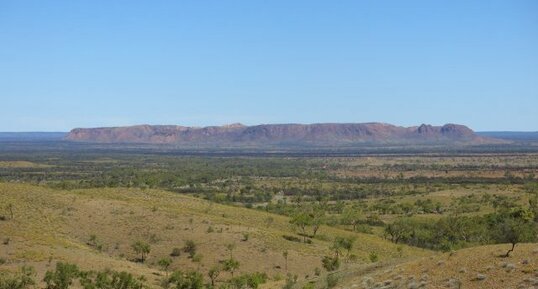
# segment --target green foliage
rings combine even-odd
[[[197,250],[197,246],[195,242],[192,240],[188,240],[184,242],[186,243],[185,244],[183,250],[186,253],[188,253],[190,258],[193,258],[196,254]]]
[[[395,243],[404,243],[409,245],[437,250],[447,251],[460,248],[474,244],[478,244],[486,242],[487,238],[487,230],[484,219],[479,216],[473,217],[459,216],[461,217],[452,216],[440,218],[436,221],[421,220],[410,218],[400,218],[393,223],[385,226],[385,234],[389,239]]]
[[[513,245],[511,250],[506,254],[508,255],[516,244],[522,242],[531,242],[536,241],[537,225],[533,207],[523,208],[515,205],[503,197],[494,197],[492,201],[497,203],[497,208],[495,212],[484,216],[449,216],[440,218],[436,221],[420,220],[409,218],[401,218],[385,226],[385,235],[395,243],[404,243],[414,246],[439,250],[448,251],[474,245],[497,243],[509,243]]]
[[[333,243],[330,249],[334,251],[336,257],[338,257],[343,254],[342,253],[342,249],[343,250],[347,251],[347,255],[349,256],[353,247],[353,245],[355,241],[355,237],[336,237],[333,242]]]
[[[373,263],[377,262],[379,258],[377,252],[373,251],[369,253],[369,260]]]
[[[317,267],[314,269],[314,275],[316,276],[320,276],[321,272],[321,269]]]
[[[304,211],[299,211],[292,216],[290,220],[290,223],[297,227],[300,231],[300,232],[303,237],[303,241],[306,241],[307,234],[306,230],[308,226],[312,225],[312,219],[308,213]]]
[[[197,253],[193,256],[192,256],[191,260],[193,261],[191,262],[200,263],[203,258],[203,255],[199,253]]]
[[[240,264],[239,261],[236,260],[232,258],[223,261],[223,270],[231,273],[232,277],[233,277],[235,271],[239,268]]]
[[[32,267],[23,266],[17,274],[11,274],[4,272],[0,272],[0,289],[26,289],[30,287],[35,284],[34,278],[35,272]]]
[[[337,284],[339,280],[338,276],[337,276],[334,274],[328,274],[326,279],[327,287],[328,288],[334,288]]]
[[[211,282],[211,283],[212,288],[215,284],[215,282],[218,277],[219,276],[222,269],[221,266],[217,265],[216,265],[212,267],[208,270],[208,277],[210,278]]]
[[[203,277],[201,273],[193,271],[187,272],[175,271],[167,278],[162,282],[162,287],[166,288],[175,289],[200,289],[205,287],[203,281]]]
[[[298,277],[297,275],[293,275],[290,273],[288,273],[286,279],[286,281],[282,289],[292,289],[297,283]]]
[[[508,257],[513,250],[517,243],[526,242],[536,242],[538,230],[537,225],[534,221],[534,214],[530,209],[520,208],[516,208],[508,212],[497,214],[488,215],[488,221],[490,228],[491,238],[498,243],[509,243],[513,245],[507,252],[505,256]]]
[[[354,232],[355,230],[356,232],[357,227],[360,223],[362,219],[362,215],[359,209],[352,207],[346,207],[343,211],[341,215],[341,224],[347,225],[351,225]]]
[[[144,283],[144,277],[136,278],[129,273],[125,272],[118,272],[110,270],[106,270],[101,272],[92,272],[94,271],[80,273],[80,282],[84,289],[144,289],[149,287]]]
[[[45,275],[44,281],[46,284],[46,289],[66,289],[70,287],[75,279],[79,277],[80,272],[77,265],[59,262],[58,262],[54,271],[47,271]]]
[[[229,243],[225,245],[226,249],[230,254],[230,259],[233,259],[233,251],[235,250],[236,246],[236,244],[232,242],[233,243]]]
[[[165,271],[168,271],[168,269],[172,263],[172,259],[168,257],[164,257],[166,258],[162,258],[158,261],[158,265]]]
[[[140,254],[140,261],[143,262],[144,262],[148,254],[150,253],[151,249],[150,245],[148,243],[138,240],[140,241],[137,241],[131,245],[132,249],[134,250],[136,254]]]
[[[226,287],[233,289],[240,289],[247,288],[254,289],[258,288],[259,285],[265,283],[267,280],[267,275],[264,273],[254,272],[256,273],[243,274],[239,276],[232,278],[226,282],[228,286]]]
[[[337,270],[340,266],[340,259],[337,257],[339,256],[324,256],[322,259],[322,265],[328,272]]]

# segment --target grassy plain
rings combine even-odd
[[[60,261],[78,264],[83,270],[103,270],[108,268],[145,277],[151,287],[160,288],[160,281],[173,270],[196,270],[203,274],[207,282],[210,268],[233,257],[241,263],[235,274],[262,272],[269,276],[266,288],[283,288],[287,273],[299,276],[294,288],[301,288],[311,282],[318,288],[328,287],[327,276],[337,276],[336,286],[343,288],[410,288],[424,281],[428,288],[451,288],[449,282],[460,282],[461,288],[517,288],[531,284],[537,277],[538,244],[519,244],[510,258],[499,258],[500,252],[510,248],[508,244],[489,245],[495,240],[483,239],[468,242],[427,239],[426,243],[414,242],[412,238],[404,242],[393,242],[387,232],[388,226],[404,219],[433,224],[448,218],[474,218],[496,213],[504,207],[528,206],[537,192],[538,155],[534,153],[379,154],[351,156],[237,155],[188,155],[168,153],[97,150],[79,151],[18,151],[0,150],[0,271],[15,271],[24,264],[35,267],[38,281]],[[337,270],[325,270],[321,259],[335,254],[334,243],[340,238],[356,240]],[[303,210],[321,210],[320,228],[315,235],[311,233],[312,223],[307,226],[307,236],[292,222]],[[137,241],[147,242],[152,249],[142,263],[131,245]],[[190,239],[198,246],[194,257],[182,249]],[[217,286],[232,277],[230,272],[222,272],[217,279]],[[346,219],[346,212],[358,212],[355,226]],[[166,271],[158,262],[167,256],[173,260]],[[181,250],[179,256],[169,257],[174,248]],[[486,276],[485,280],[477,280],[478,273]],[[418,230],[416,239],[427,233]]]

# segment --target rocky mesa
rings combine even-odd
[[[70,141],[98,143],[115,143],[166,144],[190,146],[203,146],[284,145],[331,146],[371,144],[477,144],[496,142],[496,140],[479,136],[472,130],[464,125],[452,124],[446,124],[442,126],[435,126],[424,124],[419,126],[405,127],[382,123],[319,123],[317,124],[266,124],[250,126],[235,124],[220,126],[192,127],[173,125],[140,125],[124,127],[78,128],[72,130],[65,138]]]

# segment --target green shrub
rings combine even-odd
[[[22,266],[20,272],[16,274],[9,274],[4,272],[0,272],[0,289],[26,289],[35,284],[34,278],[35,272],[32,267]]]
[[[267,280],[267,275],[264,273],[255,272],[257,273],[254,273],[244,274],[231,279],[227,282],[230,286],[232,288],[236,289],[249,288],[254,289],[258,288],[259,285],[265,283]]]
[[[283,289],[291,289],[296,285],[298,277],[297,275],[293,275],[290,273],[288,273],[286,279],[286,281],[283,287]]]
[[[334,274],[328,274],[326,280],[327,284],[327,288],[334,288],[337,284],[339,280],[338,276],[337,276]]]
[[[72,284],[75,279],[78,278],[80,272],[77,266],[73,264],[58,262],[54,271],[47,271],[45,275],[44,281],[46,284],[46,289],[68,289]]]
[[[337,270],[340,266],[340,261],[338,257],[337,256],[333,257],[329,256],[324,256],[322,259],[322,264],[324,268],[328,271],[333,271]]]
[[[379,258],[377,253],[375,251],[371,251],[373,252],[370,252],[369,256],[369,260],[373,263],[377,262]]]
[[[86,289],[143,289],[148,288],[144,281],[144,277],[136,278],[129,273],[125,272],[119,272],[108,270],[100,272],[80,272],[80,282],[82,286]]]
[[[135,252],[135,253],[140,254],[140,259],[138,259],[142,262],[144,262],[151,249],[150,245],[147,243],[143,241],[136,241],[136,242],[132,244],[132,247]]]
[[[201,273],[192,271],[188,272],[175,271],[171,274],[169,278],[166,278],[162,283],[163,288],[179,289],[199,289],[204,288],[203,277]]]
[[[186,242],[185,240],[185,245],[183,249],[184,252],[189,254],[189,257],[192,258],[196,255],[197,247],[196,243],[192,240],[187,240]]]

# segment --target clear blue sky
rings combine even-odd
[[[148,123],[153,124],[212,125],[236,122],[251,124],[267,123],[360,122],[378,121],[408,126],[423,123],[440,124],[451,122],[466,124],[476,130],[538,130],[538,0],[429,1],[342,1],[249,0],[181,1],[48,1],[2,0],[0,4],[0,131],[65,131],[75,127],[113,126]]]

